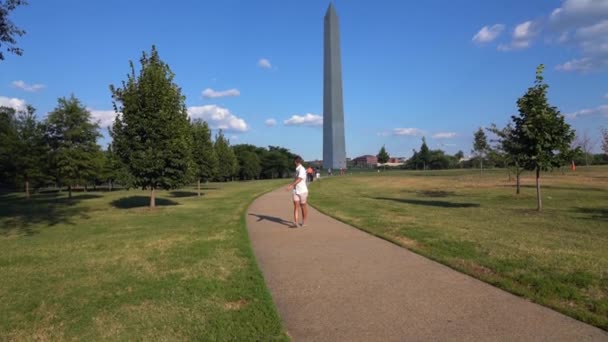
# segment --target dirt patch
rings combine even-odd
[[[124,305],[115,311],[103,313],[94,318],[95,328],[101,337],[110,340],[114,340],[129,339],[135,336],[144,340],[152,340],[175,341],[185,340],[189,333],[182,329],[188,329],[188,324],[182,324],[185,322],[191,322],[195,321],[199,324],[204,324],[205,318],[199,313],[195,312],[189,308],[166,302],[161,303],[146,301],[139,304]],[[129,322],[127,325],[122,322]]]
[[[457,259],[451,259],[450,263],[455,265],[478,277],[486,278],[489,277],[496,277],[497,273],[490,269],[486,267],[469,260]]]
[[[13,331],[8,334],[8,341],[51,341],[64,340],[64,322],[58,322],[58,308],[43,301],[33,312],[35,319],[33,320],[34,324]]]
[[[246,306],[248,303],[249,302],[243,299],[240,299],[240,300],[232,302],[228,302],[224,304],[224,308],[231,311],[234,310],[239,310]]]
[[[393,238],[400,244],[405,247],[411,249],[421,249],[423,245],[419,243],[419,242],[409,238],[402,236],[394,236]]]
[[[187,240],[187,237],[183,236],[177,237],[170,237],[158,239],[149,242],[144,245],[144,248],[147,250],[151,249],[158,250],[162,254],[174,246]]]
[[[219,249],[209,258],[202,260],[195,264],[169,272],[170,273],[176,273],[181,275],[183,280],[194,279],[201,277],[224,281],[235,272],[245,267],[246,263],[245,259],[237,255],[236,249]]]

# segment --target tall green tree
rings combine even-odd
[[[154,45],[149,54],[144,52],[140,60],[141,68],[137,75],[132,61],[130,64],[131,70],[127,80],[122,82],[122,87],[110,86],[115,110],[117,114],[111,133],[115,151],[129,170],[135,186],[150,190],[150,207],[155,208],[155,189],[169,189],[181,186],[187,181],[188,171],[190,164],[192,136],[184,97],[179,87],[173,82],[174,74],[166,63],[162,61]]]
[[[570,146],[576,134],[565,121],[564,117],[556,107],[550,105],[547,98],[548,85],[544,81],[543,74],[544,64],[537,67],[535,83],[517,102],[519,114],[511,117],[514,123],[514,140],[521,149],[521,153],[525,158],[525,167],[535,171],[536,175],[537,210],[542,211],[540,172],[563,165],[565,161],[564,155],[571,154]]]
[[[118,156],[114,153],[112,144],[110,144],[107,149],[104,153],[103,161],[102,176],[103,180],[108,183],[108,190],[112,192],[115,182],[121,177],[121,173],[125,168]]]
[[[281,178],[288,172],[289,164],[289,156],[277,149],[273,149],[265,153],[262,160],[263,173],[270,179]]]
[[[427,145],[425,137],[422,137],[422,143],[420,149],[418,153],[418,159],[423,165],[423,170],[426,170],[429,163],[431,159],[431,154],[430,150]]]
[[[377,156],[378,163],[383,164],[387,163],[389,161],[390,157],[384,145],[383,145],[380,150]]]
[[[486,135],[481,127],[474,133],[474,139],[473,150],[472,152],[476,154],[480,160],[480,168],[483,172],[483,161],[489,150],[489,146]]]
[[[0,60],[4,60],[4,55],[1,49],[4,44],[6,52],[21,56],[24,50],[16,46],[17,43],[16,38],[24,35],[26,32],[15,25],[9,18],[9,14],[21,5],[26,5],[28,1],[22,0],[0,0]]]
[[[0,107],[0,184],[9,185],[13,186],[15,173],[16,173],[15,156],[17,149],[16,143],[18,140],[16,110],[8,107]]]
[[[192,122],[191,128],[193,139],[193,160],[195,167],[195,171],[194,173],[197,180],[198,192],[198,196],[201,196],[200,187],[201,180],[207,181],[214,178],[218,171],[218,161],[211,137],[211,132],[206,122],[202,120],[198,119]]]
[[[260,159],[255,152],[251,151],[244,151],[241,153],[236,155],[239,163],[239,169],[238,173],[241,180],[252,180],[258,178],[261,172],[261,163]]]
[[[222,130],[220,129],[216,136],[214,148],[217,156],[218,162],[218,179],[221,181],[227,181],[232,179],[238,166],[238,162],[228,139],[224,135]]]
[[[96,165],[95,159],[100,148],[95,141],[100,136],[98,124],[92,121],[91,114],[73,94],[70,98],[59,98],[57,107],[47,116],[45,124],[47,141],[51,150],[51,160],[56,177],[61,184],[68,186],[69,195],[71,199],[73,186],[79,183],[83,183],[90,179],[91,174],[95,171]]]
[[[30,199],[30,184],[40,185],[44,178],[44,172],[48,150],[45,140],[45,135],[44,126],[36,120],[35,113],[35,109],[29,105],[25,111],[18,112],[16,123],[17,139],[15,142],[15,151],[13,161],[15,165],[16,175],[25,186],[26,198]]]

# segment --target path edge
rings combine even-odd
[[[253,203],[262,197],[283,187],[283,186],[277,188],[273,188],[264,191],[258,194],[247,203],[245,209],[241,215],[240,225],[240,229],[243,230],[247,238],[247,252],[251,255],[254,262],[254,265],[258,274],[263,281],[264,294],[269,298],[272,305],[273,313],[277,318],[280,323],[281,332],[281,336],[274,336],[274,338],[268,340],[277,341],[292,341],[285,327],[282,317],[280,316],[275,302],[268,287],[256,255],[254,251],[247,223],[247,217],[249,210]]]

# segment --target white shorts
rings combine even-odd
[[[306,204],[307,202],[308,193],[296,194],[294,191],[293,196],[293,200],[294,202],[298,202],[302,204]]]

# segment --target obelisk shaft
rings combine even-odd
[[[341,58],[340,45],[339,22],[334,6],[331,3],[325,16],[324,39],[324,99],[323,108],[324,112],[323,143],[323,164],[325,168],[339,169],[346,168],[345,135],[344,134],[344,115],[343,102]]]

